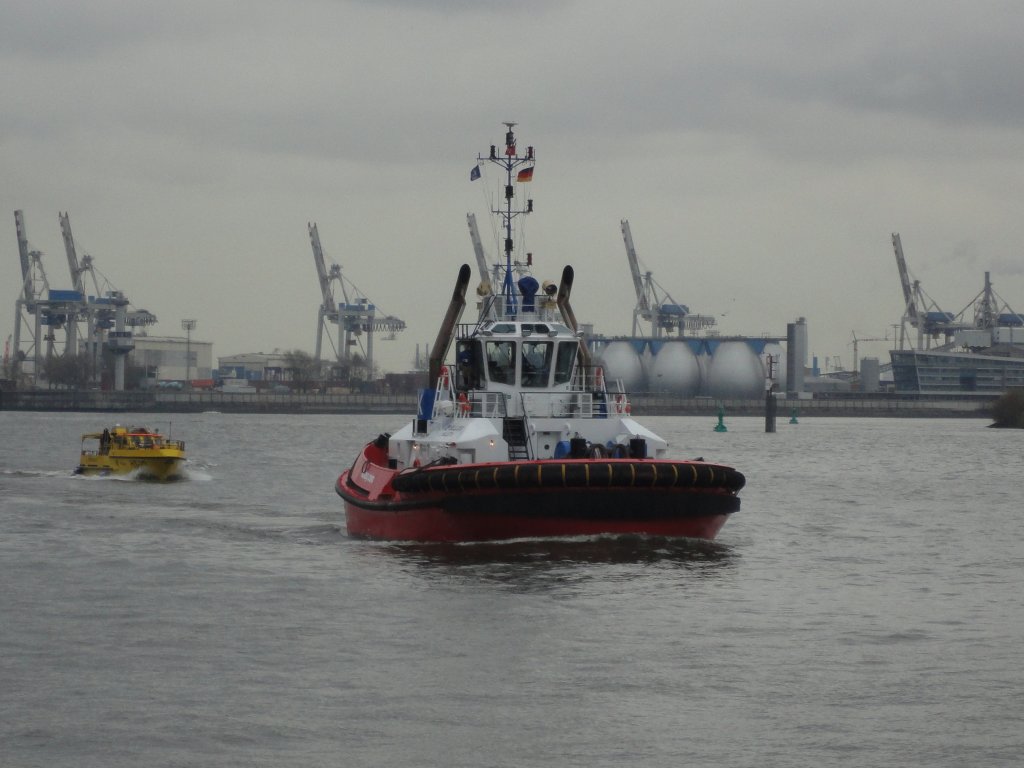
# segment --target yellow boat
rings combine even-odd
[[[182,474],[186,457],[184,441],[169,439],[144,427],[125,427],[118,425],[98,433],[89,433],[82,435],[82,446],[79,466],[75,469],[75,474],[127,474],[137,471],[140,478],[163,480],[178,479]]]

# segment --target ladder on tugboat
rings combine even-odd
[[[530,450],[526,427],[525,417],[504,417],[503,422],[503,438],[509,446],[509,461],[528,460],[530,456]]]

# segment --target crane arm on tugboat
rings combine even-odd
[[[440,377],[443,361],[447,353],[454,335],[454,330],[466,305],[466,295],[471,276],[471,268],[466,264],[462,264],[445,317],[440,328],[430,355],[427,388],[433,388]]]
[[[575,334],[579,335],[579,327],[570,303],[570,297],[574,276],[574,270],[570,265],[566,265],[563,270],[562,276],[558,290],[556,302],[563,318]],[[592,363],[592,357],[584,338],[580,335],[579,342],[582,363],[588,371]]]

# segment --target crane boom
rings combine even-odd
[[[475,214],[467,213],[467,220],[482,285],[490,286],[490,277],[485,255],[478,229]]]
[[[649,312],[650,308],[644,287],[638,260],[632,238],[628,220],[621,220],[621,228],[630,269],[637,298],[637,309],[644,312]]]
[[[903,293],[905,301],[905,312],[912,327],[917,328],[919,320],[914,291],[906,264],[904,256],[899,233],[892,233],[892,241]]]
[[[40,258],[41,253],[30,251],[26,233],[23,212],[17,209],[14,213],[15,219],[20,261],[23,279],[22,286],[22,294],[25,302],[34,302],[42,294],[36,293],[35,278],[33,265],[37,266],[43,285],[43,291],[47,290],[47,282]]]
[[[325,262],[316,223],[308,223],[308,229],[322,296],[322,306],[325,312],[335,311],[334,300],[331,290],[331,280]]]
[[[59,213],[59,220],[72,282],[73,288],[83,296],[85,295],[85,291],[82,278],[82,269],[79,262],[70,225],[68,213]]]

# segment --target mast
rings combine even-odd
[[[513,183],[513,171],[516,171],[515,181],[521,183],[531,181],[535,159],[533,146],[528,147],[524,155],[518,155],[514,130],[516,122],[504,122],[507,128],[504,151],[500,156],[495,145],[491,145],[488,157],[478,155],[478,163],[486,160],[502,168],[505,173],[504,198],[504,208],[491,209],[493,213],[501,217],[505,234],[504,243],[505,263],[504,267],[505,273],[502,286],[502,295],[504,302],[504,313],[506,317],[516,317],[519,311],[517,294],[513,278],[513,257],[514,243],[512,234],[513,220],[519,216],[533,212],[533,199],[527,199],[525,208],[514,208],[515,190]]]

